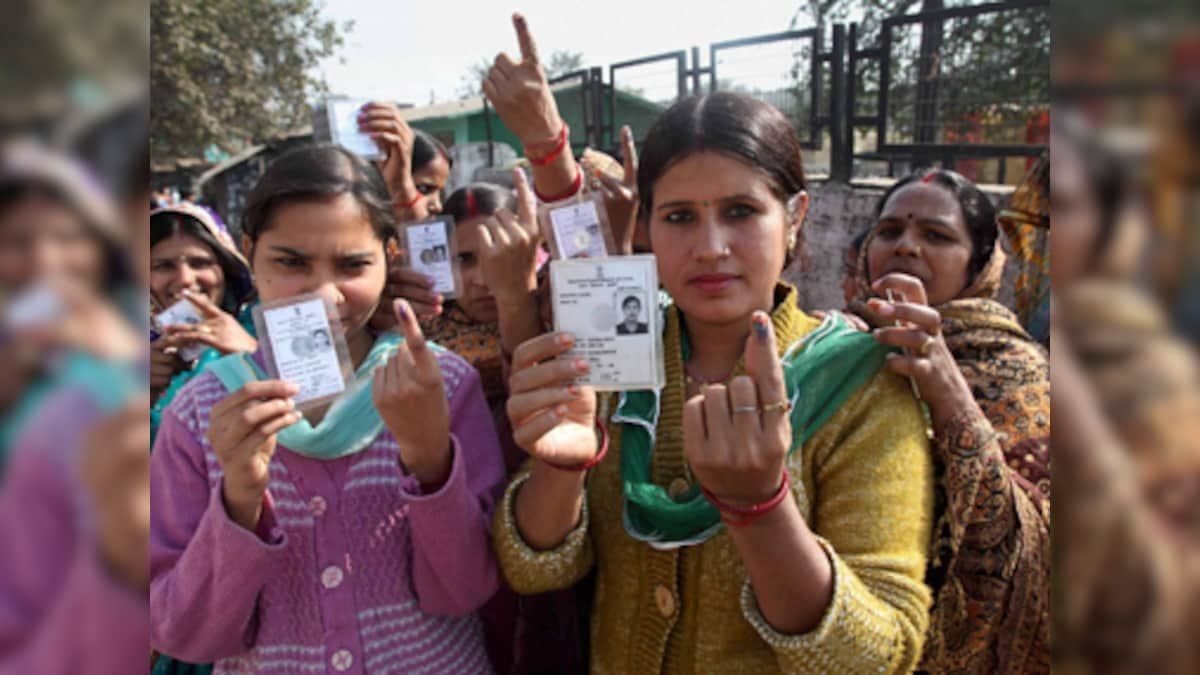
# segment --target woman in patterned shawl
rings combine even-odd
[[[864,299],[855,305],[874,326],[878,341],[905,350],[889,357],[889,368],[912,379],[914,390],[929,408],[938,476],[938,510],[928,577],[935,599],[922,668],[934,672],[1047,672],[1049,667],[1049,466],[1050,402],[1047,358],[1010,310],[995,300],[1006,258],[999,242],[995,210],[987,196],[962,176],[949,171],[931,171],[900,180],[879,202],[877,224],[862,249],[859,282]]]

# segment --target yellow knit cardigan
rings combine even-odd
[[[922,651],[931,597],[923,581],[933,510],[931,458],[923,417],[906,381],[881,369],[788,461],[792,494],[834,565],[834,598],[818,626],[806,635],[778,634],[761,616],[736,546],[725,530],[701,545],[661,551],[628,536],[623,528],[620,465],[621,425],[609,423],[610,455],[589,476],[581,522],[555,550],[535,551],[520,538],[513,513],[514,497],[528,476],[528,468],[509,485],[494,521],[495,546],[504,576],[518,593],[530,594],[570,587],[598,563],[597,587],[592,617],[590,662],[592,673],[887,673],[912,671]],[[667,380],[651,471],[655,482],[674,492],[687,485],[681,416],[684,394],[678,313],[671,307],[665,339]],[[772,314],[781,352],[820,323],[798,310],[792,290]]]

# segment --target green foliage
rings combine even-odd
[[[312,72],[320,61],[335,54],[351,24],[338,25],[321,17],[321,5],[314,0],[150,0],[151,67],[151,145],[154,158],[198,157],[212,144],[232,153],[245,143],[260,141],[306,125],[311,121],[310,101],[327,88]]]

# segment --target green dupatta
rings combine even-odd
[[[779,330],[792,324],[788,313],[798,313],[795,290],[789,292],[772,315],[782,355],[781,359],[788,396],[792,404],[790,420],[794,434],[789,456],[822,427],[851,395],[881,368],[889,349],[875,341],[872,335],[855,329],[839,314],[833,311],[808,335],[786,335]],[[624,526],[629,535],[662,550],[703,543],[723,528],[717,509],[702,495],[696,483],[675,500],[651,478],[651,461],[661,409],[662,391],[645,390],[623,392],[611,420],[622,424],[621,467],[624,497]],[[666,333],[664,337],[669,387],[682,387],[682,366],[690,351],[679,310],[673,306],[667,309]]]
[[[331,460],[357,453],[367,448],[383,429],[383,422],[376,410],[372,396],[371,384],[375,370],[386,363],[404,338],[393,333],[383,333],[376,340],[372,348],[355,373],[346,391],[332,403],[322,421],[314,428],[305,418],[279,432],[277,441],[290,450],[315,459]],[[236,391],[251,381],[268,379],[261,368],[246,352],[227,356],[211,363],[208,367],[221,381],[230,392]],[[433,343],[427,343],[433,350],[444,351],[441,347]]]

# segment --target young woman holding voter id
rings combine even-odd
[[[509,486],[494,518],[494,540],[503,574],[518,592],[535,593],[570,586],[596,566],[598,574],[591,628],[592,672],[908,672],[921,656],[931,596],[924,582],[933,506],[931,458],[923,417],[906,381],[882,367],[888,349],[833,315],[820,322],[797,309],[796,290],[778,279],[796,245],[808,203],[798,141],[786,117],[767,104],[739,94],[721,93],[681,101],[662,114],[643,141],[637,188],[662,287],[674,301],[664,312],[665,388],[601,396],[575,381],[587,364],[558,357],[572,348],[573,335],[555,332],[527,340],[514,351],[508,408],[516,442],[536,459]],[[523,55],[519,64],[501,56],[484,90],[508,125],[509,84],[525,98],[552,101],[525,22],[514,17]],[[558,174],[535,173],[536,188],[545,195],[571,187],[574,165],[558,159]],[[557,131],[557,110],[543,105],[537,133]]]
[[[478,611],[499,585],[488,531],[495,496],[504,478],[500,449],[476,371],[460,357],[425,340],[412,307],[402,299],[393,304],[397,333],[378,333],[368,325],[383,295],[389,259],[394,253],[395,220],[387,189],[378,172],[356,155],[328,144],[295,149],[269,166],[249,198],[243,217],[244,244],[263,304],[257,351],[223,357],[187,384],[164,413],[151,462],[150,576],[151,647],[189,662],[214,662],[216,672],[490,672]],[[321,381],[346,387],[329,402],[306,408],[295,380],[270,376],[272,367],[320,374],[331,357],[334,377]],[[346,382],[337,377],[343,355],[348,366]]]

